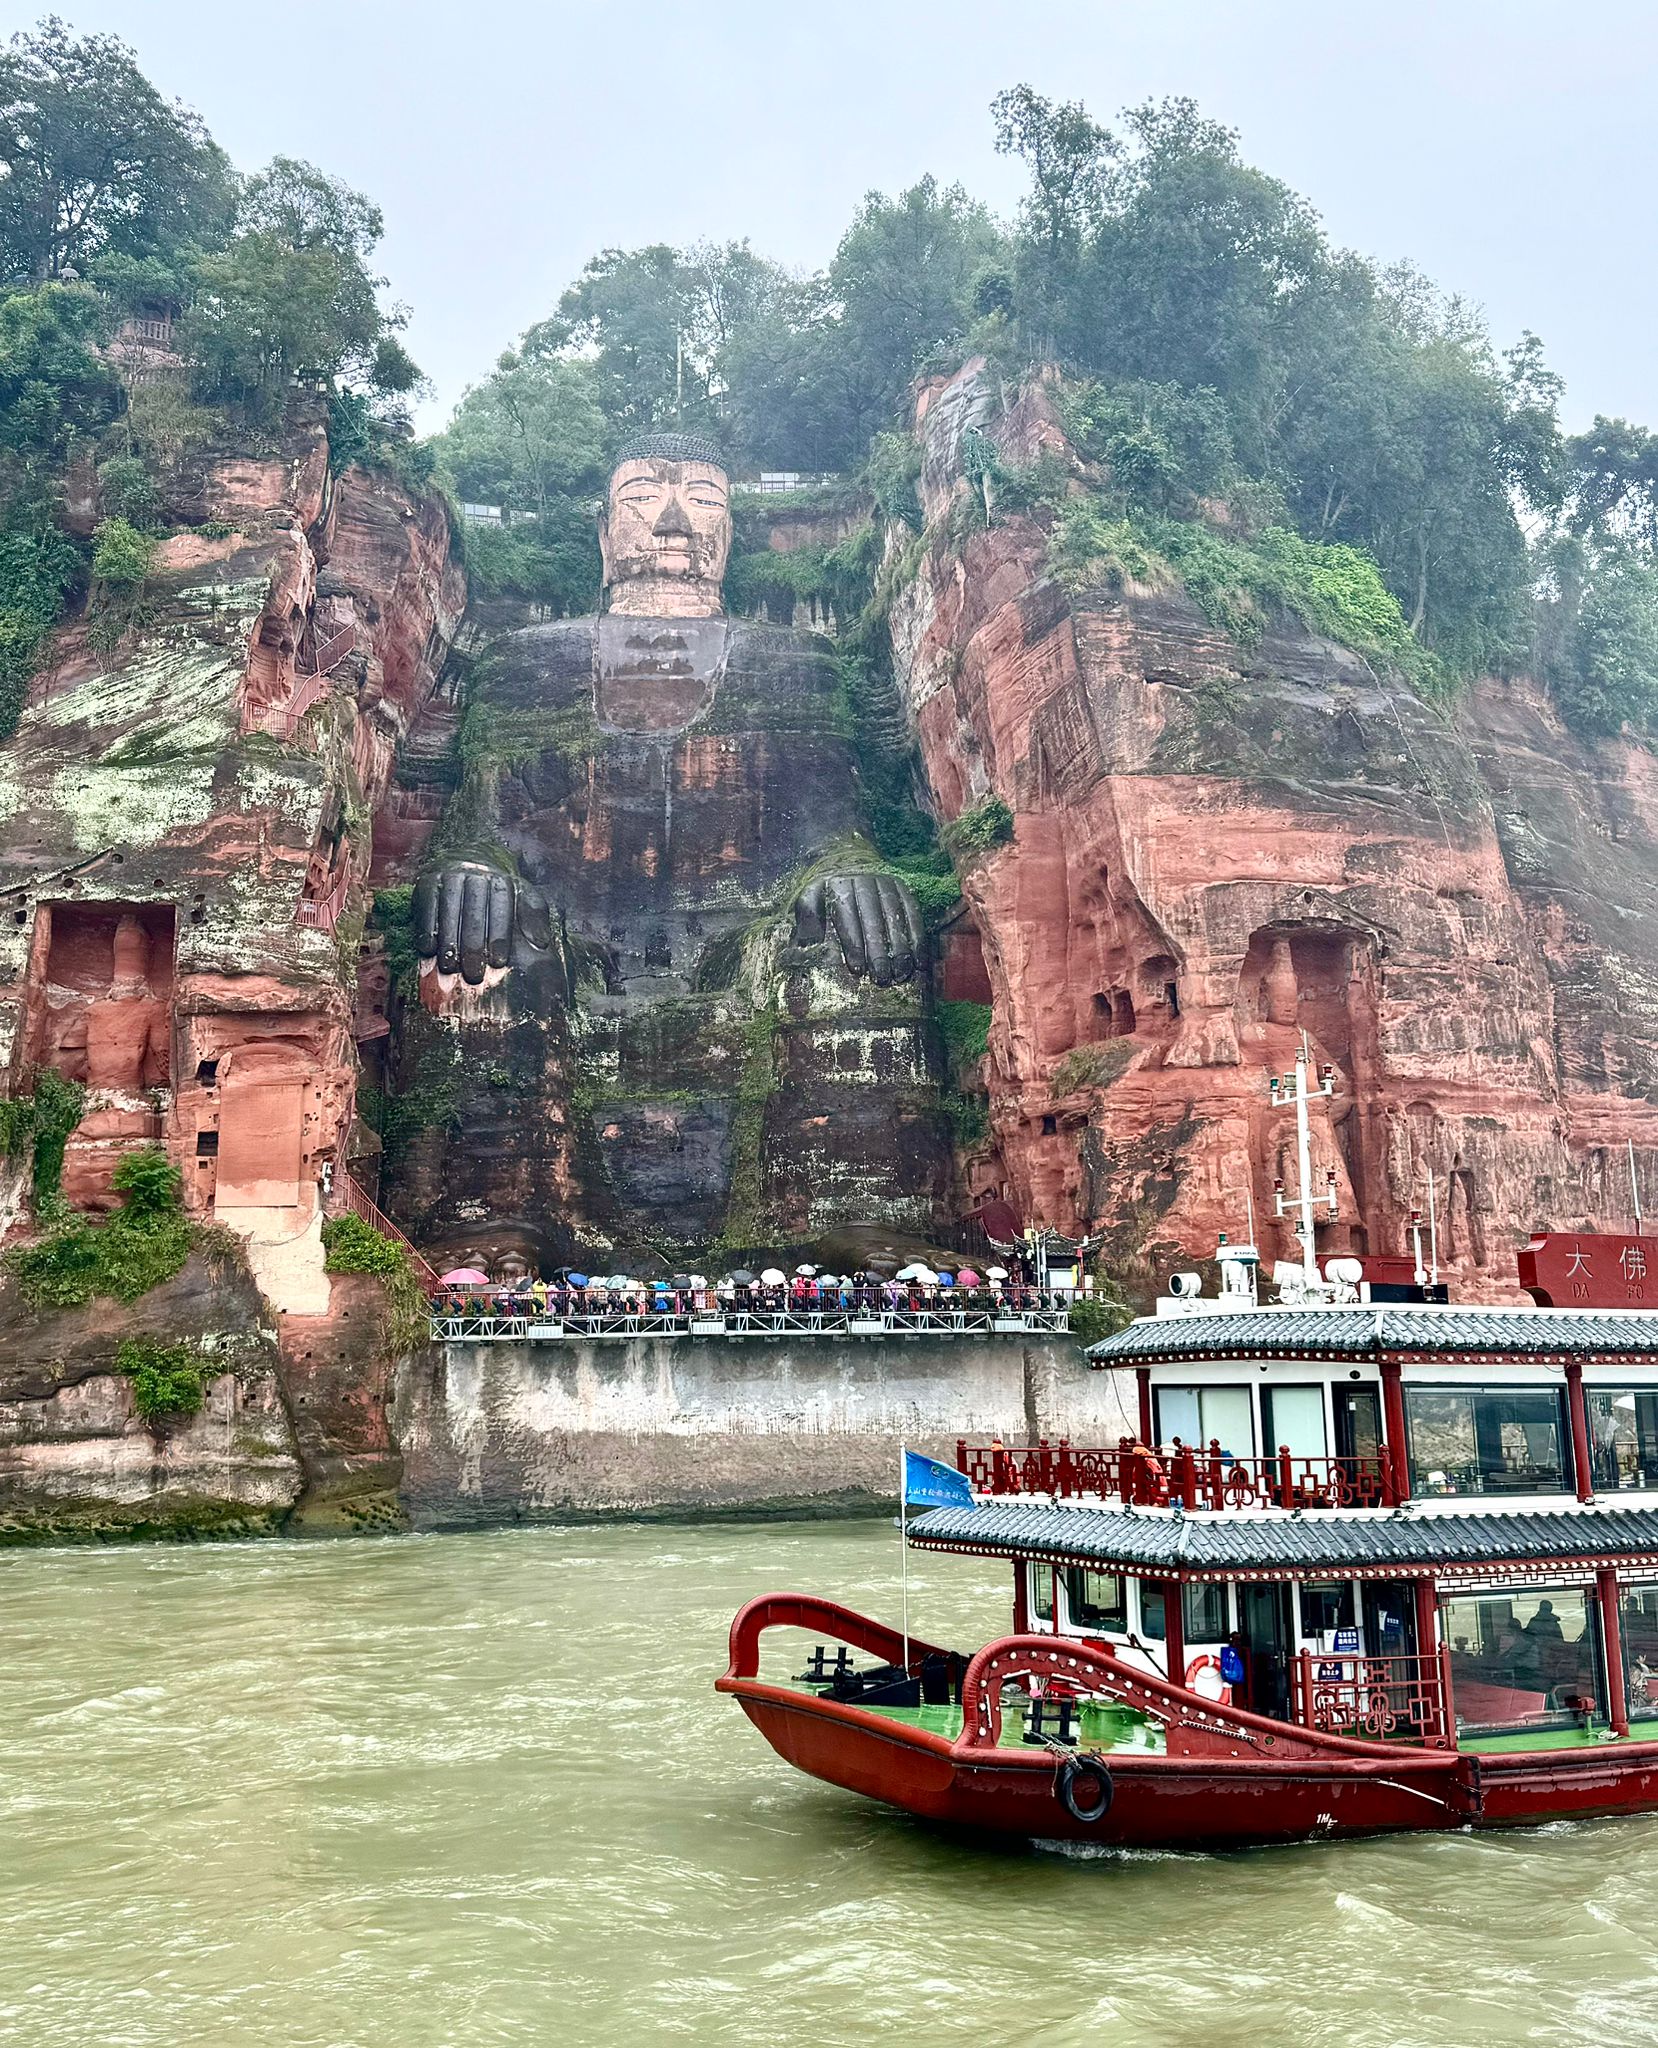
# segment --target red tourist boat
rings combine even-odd
[[[1013,1576],[1011,1632],[969,1654],[922,1642],[821,1598],[785,1593],[752,1601],[734,1619],[729,1670],[719,1681],[782,1756],[809,1774],[931,1819],[1004,1833],[1124,1845],[1216,1845],[1397,1830],[1490,1827],[1658,1808],[1658,1315],[1643,1307],[1652,1239],[1538,1236],[1522,1255],[1520,1279],[1537,1308],[1450,1307],[1438,1282],[1429,1184],[1429,1265],[1416,1234],[1413,1259],[1317,1260],[1315,1209],[1336,1200],[1312,1185],[1308,1106],[1331,1088],[1304,1045],[1292,1075],[1271,1079],[1273,1098],[1296,1105],[1300,1190],[1276,1197],[1280,1216],[1298,1215],[1299,1263],[1278,1268],[1281,1304],[1257,1307],[1257,1253],[1221,1245],[1219,1296],[1204,1299],[1197,1274],[1176,1275],[1156,1314],[1091,1348],[1093,1366],[1115,1372],[1138,1435],[1104,1447],[958,1445],[954,1500],[908,1525],[912,1545],[1007,1560]],[[762,1674],[767,1632],[804,1630],[819,1638],[802,1672]]]
[[[1132,1376],[1140,1438],[1106,1448],[958,1446],[972,1504],[924,1513],[908,1527],[912,1546],[1007,1559],[1014,1577],[1011,1632],[971,1653],[915,1640],[822,1598],[783,1593],[751,1601],[733,1622],[729,1671],[719,1682],[784,1758],[814,1776],[938,1821],[1005,1833],[1123,1845],[1207,1845],[1405,1829],[1493,1826],[1658,1808],[1658,1316],[1638,1311],[1522,1311],[1413,1305],[1230,1306],[1223,1298],[1140,1321],[1092,1351],[1093,1364]],[[762,1675],[769,1631],[817,1637],[803,1671]]]

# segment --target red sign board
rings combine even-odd
[[[1544,1307],[1615,1308],[1658,1306],[1658,1239],[1631,1234],[1549,1233],[1534,1236],[1518,1256],[1519,1280],[1537,1304]]]

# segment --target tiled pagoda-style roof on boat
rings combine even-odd
[[[1609,1506],[1523,1512],[1418,1512],[1204,1516],[1162,1512],[999,1503],[931,1511],[910,1521],[910,1542],[922,1547],[1174,1573],[1285,1576],[1323,1570],[1361,1576],[1431,1565],[1472,1571],[1560,1562],[1658,1562],[1658,1507]]]
[[[1087,1355],[1098,1366],[1147,1363],[1182,1357],[1228,1355],[1271,1357],[1368,1357],[1409,1354],[1501,1354],[1545,1358],[1643,1354],[1658,1359],[1658,1313],[1640,1310],[1598,1311],[1402,1306],[1277,1308],[1144,1318],[1090,1348]]]

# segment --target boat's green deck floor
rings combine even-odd
[[[1107,1704],[1084,1704],[1076,1726],[1077,1745],[1103,1752],[1161,1753],[1166,1749],[1163,1728],[1135,1709]],[[1463,1736],[1460,1749],[1484,1755],[1596,1747],[1616,1747],[1602,1731],[1555,1727]],[[956,1741],[962,1731],[962,1711],[958,1705],[895,1706],[870,1705],[864,1710]],[[1011,1708],[1004,1713],[999,1746],[1016,1749],[1032,1747],[1024,1742],[1024,1716]],[[1658,1740],[1658,1719],[1631,1723],[1630,1741]]]
[[[1163,1731],[1136,1710],[1122,1706],[1086,1704],[1074,1725],[1080,1745],[1105,1751],[1163,1752],[1165,1746]],[[963,1718],[959,1704],[906,1707],[880,1704],[867,1706],[864,1710],[956,1741],[962,1732]],[[1011,1709],[1004,1712],[1000,1746],[1018,1749],[1037,1746],[1024,1743],[1024,1715]]]
[[[1618,1738],[1608,1739],[1603,1729],[1558,1728],[1522,1729],[1507,1733],[1464,1734],[1458,1746],[1466,1751],[1495,1754],[1588,1747],[1615,1747]],[[1658,1741],[1658,1719],[1631,1722],[1629,1741]]]

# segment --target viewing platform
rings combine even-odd
[[[848,1339],[985,1338],[1065,1335],[1070,1329],[1069,1311],[1064,1308],[1029,1309],[998,1313],[989,1309],[935,1310],[729,1310],[725,1312],[592,1312],[552,1316],[534,1311],[504,1314],[488,1311],[434,1309],[429,1322],[433,1342],[549,1342],[662,1338],[685,1339]]]

